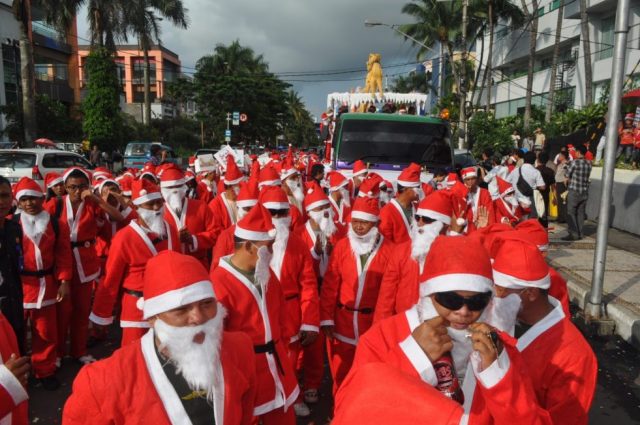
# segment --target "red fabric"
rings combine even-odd
[[[232,254],[234,251],[234,238],[235,224],[220,233],[216,241],[215,246],[213,250],[213,257],[210,269],[212,273],[219,264],[220,258]]]
[[[278,388],[283,388],[287,408],[294,403],[298,392],[297,382],[294,369],[288,358],[286,343],[292,335],[285,334],[287,317],[281,285],[273,275],[264,289],[265,293],[261,295],[250,281],[222,259],[220,264],[211,274],[211,278],[217,298],[226,308],[225,330],[243,332],[249,335],[254,345],[263,345],[274,340],[277,354],[285,374],[278,370],[273,354],[264,353],[256,354],[257,389],[254,414],[259,415],[278,408],[276,401]],[[266,329],[270,330],[270,335],[266,334]]]
[[[25,425],[29,423],[28,418],[28,403],[25,398],[23,402],[18,398],[18,404],[14,401],[14,397],[18,397],[20,395],[9,393],[9,388],[16,384],[20,385],[12,374],[9,378],[10,382],[4,380],[0,377],[0,420],[4,419],[7,415],[11,414],[11,419],[8,423],[12,425]],[[20,355],[17,340],[11,326],[4,316],[0,312],[0,368],[5,368],[4,363],[14,354],[19,357]],[[11,373],[7,369],[6,373]],[[26,394],[21,394],[26,398]]]
[[[24,314],[25,321],[30,320],[31,324],[31,361],[34,373],[37,378],[42,378],[50,376],[54,374],[56,370],[56,365],[55,363],[57,354],[56,350],[57,342],[57,326],[56,305],[52,305],[39,309],[27,309]]]
[[[211,209],[216,235],[219,235],[221,232],[235,224],[234,220],[235,219],[231,217],[224,200],[223,201],[224,196],[224,191],[216,196],[207,206]],[[230,205],[231,208],[235,208],[235,203]],[[234,218],[236,213],[233,210]]]
[[[312,389],[318,390],[320,388],[324,374],[324,364],[325,342],[326,340],[323,334],[320,334],[312,344],[302,348],[302,351],[298,360],[297,370],[299,375],[303,374],[304,378],[303,381],[305,390]]]
[[[397,209],[399,205],[396,200],[392,200],[388,204],[384,206],[380,212],[380,221],[379,228],[380,232],[387,240],[396,244],[402,243],[410,240],[410,229],[407,227],[405,214]]]
[[[207,269],[209,268],[208,252],[214,246],[218,233],[215,224],[215,220],[211,210],[208,208],[206,203],[193,199],[186,199],[187,203],[186,211],[187,215],[185,222],[186,227],[189,231],[197,240],[197,249],[191,244],[181,244],[178,239],[175,240],[176,248],[175,250],[192,256],[200,260]],[[177,235],[180,228],[176,223],[174,217],[168,210],[168,206],[165,206],[165,211],[164,218],[169,225],[173,232]]]
[[[620,139],[620,145],[632,145],[634,142],[634,129],[633,127],[627,128],[623,128],[625,127],[621,124],[618,128],[618,132]]]
[[[66,425],[82,425],[90,423],[96,425],[151,423],[155,425],[169,425],[170,421],[150,374],[141,347],[141,342],[128,345],[118,350],[110,357],[82,368],[74,381],[72,393],[64,407],[62,423]],[[251,424],[253,401],[255,394],[255,374],[252,366],[254,362],[251,344],[245,334],[225,332],[222,339],[220,356],[223,370],[224,382],[224,425]]]
[[[479,194],[476,196],[479,196],[477,207],[478,208],[482,206],[486,208],[488,212],[488,225],[495,223],[496,218],[494,208],[494,203],[490,194],[488,190],[478,187]],[[477,230],[474,222],[477,215],[477,209],[474,215],[474,210],[475,206],[469,205],[467,212],[466,219],[468,223],[467,226],[467,233],[473,232]]]
[[[196,199],[197,199],[206,204],[210,204],[209,203],[213,198],[213,194],[211,190],[209,188],[207,184],[202,181],[198,181],[197,183],[196,190]]]
[[[70,294],[62,301],[57,306],[58,346],[57,345],[58,357],[64,357],[67,351],[66,347],[67,336],[70,332],[70,353],[72,357],[77,358],[84,356],[87,352],[86,348],[88,336],[88,325],[91,308],[92,282],[82,284],[75,273],[70,285]]]
[[[519,206],[515,207],[506,205],[505,201],[501,198],[497,198],[494,202],[495,219],[496,223],[501,223],[513,225],[517,224],[524,215],[524,210]]]
[[[295,425],[296,421],[296,417],[293,409],[289,409],[285,412],[283,408],[278,408],[267,413],[254,418],[252,424],[257,425],[259,424],[264,425]]]
[[[124,216],[124,220],[120,222],[113,222],[108,215],[109,214],[103,213],[104,226],[99,230],[96,245],[96,252],[99,257],[103,258],[108,256],[111,243],[117,232],[129,225],[130,221],[137,219],[137,212],[132,208],[128,208],[120,212]]]
[[[558,300],[562,304],[563,311],[566,317],[572,317],[569,308],[569,296],[568,292],[567,283],[561,275],[553,268],[549,267],[550,278],[551,282],[550,287],[548,291],[549,295]]]
[[[332,393],[334,397],[351,369],[356,351],[356,346],[340,341],[334,338],[335,339],[327,339],[327,353],[333,384],[332,389]]]
[[[73,268],[69,235],[69,229],[65,221],[59,220],[59,232],[57,240],[51,222],[48,223],[47,228],[40,240],[38,246],[42,260],[42,270],[55,267],[54,274],[49,274],[44,277],[44,295],[42,299],[42,306],[54,304],[57,296],[58,282],[63,280],[70,281],[73,275]],[[37,277],[22,275],[23,297],[24,308],[38,308],[36,306],[41,288],[41,279]],[[33,241],[23,232],[22,241],[24,270],[34,271],[38,270],[35,247]]]

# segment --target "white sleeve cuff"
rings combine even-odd
[[[196,236],[194,235],[192,235],[192,243],[190,247],[189,248],[190,252],[194,252],[198,250],[198,241]]]
[[[412,335],[409,335],[405,340],[399,343],[399,345],[402,350],[420,376],[423,381],[433,386],[437,385],[437,377],[435,371],[431,362],[427,356]]]
[[[335,322],[332,320],[324,320],[320,322],[320,326],[335,326]]]
[[[502,353],[498,357],[488,368],[480,372],[481,363],[479,355],[471,355],[471,362],[473,367],[474,373],[480,382],[485,388],[489,389],[498,384],[506,374],[510,367],[510,360],[506,349],[503,349]]]
[[[300,331],[307,331],[319,333],[319,327],[317,326],[305,324],[302,324],[300,328]]]
[[[455,231],[451,230],[447,230],[446,235],[449,236],[462,236],[463,234],[464,233],[459,233]]]
[[[312,258],[319,261],[321,258],[316,252],[314,248],[311,248],[310,251]]]
[[[4,387],[11,397],[13,401],[16,406],[24,401],[28,399],[28,395],[26,391],[22,385],[19,381],[8,368],[4,365],[0,365],[0,386]]]
[[[91,313],[88,319],[92,322],[98,325],[107,326],[112,324],[114,319],[114,317],[113,316],[109,318],[103,318],[96,315],[92,312]]]

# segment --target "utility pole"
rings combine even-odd
[[[466,79],[467,45],[468,8],[469,0],[463,0],[461,44],[462,44],[461,63],[460,78],[458,90],[460,96],[459,117],[459,135],[462,131],[462,137],[459,137],[458,149],[463,149],[466,144],[467,137],[466,112]]]
[[[203,149],[205,145],[204,134],[204,123],[202,119],[200,123],[201,125],[201,145]]]
[[[602,188],[597,228],[596,245],[592,278],[592,285],[588,301],[585,307],[587,318],[599,320],[604,314],[602,299],[609,226],[610,221],[611,203],[616,154],[617,126],[620,118],[621,100],[624,77],[627,41],[630,0],[618,0],[615,25],[615,35],[612,76],[610,89],[606,131],[606,139],[602,183]]]

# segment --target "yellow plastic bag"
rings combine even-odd
[[[558,215],[558,201],[555,187],[554,188],[553,186],[549,192],[549,209],[548,214],[549,218],[553,219],[557,219]]]

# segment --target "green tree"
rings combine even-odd
[[[92,143],[98,143],[103,150],[113,149],[121,144],[122,128],[122,119],[119,104],[119,84],[116,73],[116,67],[111,53],[104,48],[95,48],[86,59],[86,65],[88,79],[87,86],[87,95],[83,101],[82,108],[84,114],[83,121],[83,129]]]
[[[391,92],[406,93],[416,92],[423,93],[427,93],[433,90],[430,79],[430,74],[426,73],[411,73],[406,76],[402,75],[395,78],[391,84]]]
[[[529,131],[532,111],[532,95],[534,71],[536,52],[536,48],[538,28],[538,18],[539,0],[532,0],[529,7],[526,0],[521,0],[522,9],[529,27],[529,51],[528,66],[525,101],[524,122],[524,127],[525,131]]]
[[[317,144],[317,139],[315,131],[315,126],[310,114],[306,108],[301,98],[297,92],[293,90],[288,90],[286,96],[286,101],[288,109],[283,122],[284,132],[286,140],[293,145],[306,147]]]

